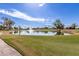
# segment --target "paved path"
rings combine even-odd
[[[15,49],[11,47],[2,40],[0,38],[0,56],[21,56],[21,54],[15,50]]]

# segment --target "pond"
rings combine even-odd
[[[33,31],[25,30],[21,30],[16,32],[14,31],[13,30],[12,34],[17,35],[28,35],[41,36],[52,36],[56,35],[57,32],[53,32],[43,31]],[[63,34],[66,35],[70,35],[72,34],[66,33]]]

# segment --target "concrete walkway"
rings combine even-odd
[[[22,55],[13,48],[7,44],[2,40],[0,38],[0,56],[20,56]]]

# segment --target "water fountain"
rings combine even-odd
[[[29,34],[32,34],[34,30],[33,30],[31,26],[30,25],[28,32],[29,30]]]

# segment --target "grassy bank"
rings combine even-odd
[[[6,35],[8,36],[2,35],[4,36],[0,36],[0,38],[1,38],[6,42],[17,50],[23,55],[28,55],[29,57],[29,55],[33,56],[35,55],[42,56],[40,55],[45,56],[50,55],[48,56],[57,55],[79,55],[79,36],[78,35],[66,36],[20,36]]]

